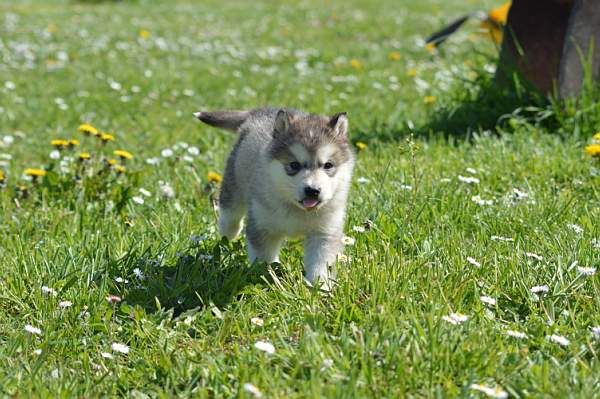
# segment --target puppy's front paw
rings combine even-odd
[[[305,277],[304,280],[307,285],[312,288],[316,287],[323,291],[328,292],[332,291],[337,282],[329,276],[319,276],[310,280]]]

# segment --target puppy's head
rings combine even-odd
[[[293,115],[282,109],[278,111],[274,124],[273,139],[269,148],[270,161],[269,170],[274,187],[283,200],[306,211],[319,209],[335,197],[342,190],[346,190],[352,171],[354,159],[348,136],[348,121],[345,113],[340,113],[330,117],[311,115]]]

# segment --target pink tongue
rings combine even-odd
[[[319,201],[316,199],[304,199],[302,202],[303,206],[306,208],[310,208],[315,207],[318,203]]]

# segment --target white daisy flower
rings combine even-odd
[[[72,302],[67,300],[62,300],[64,301],[60,301],[58,304],[59,307],[64,309],[72,306]]]
[[[480,300],[484,303],[493,306],[495,306],[497,302],[496,299],[488,296],[480,296]]]
[[[521,191],[517,188],[512,188],[514,189],[512,191],[514,195],[514,199],[518,200],[527,199],[529,196],[529,194],[523,191]]]
[[[322,372],[332,367],[334,363],[333,359],[327,358],[323,360],[322,365],[320,371]]]
[[[553,334],[549,336],[548,337],[549,340],[562,346],[567,346],[571,343],[570,342],[566,337],[554,334]]]
[[[476,267],[481,267],[481,263],[479,262],[475,259],[471,257],[467,257],[466,259],[468,263]]]
[[[578,273],[584,276],[591,276],[595,274],[596,272],[596,268],[594,267],[577,267],[577,269]]]
[[[130,348],[126,345],[121,343],[117,343],[115,342],[111,344],[111,348],[114,352],[118,352],[124,354],[128,354],[130,350]]]
[[[251,323],[257,326],[258,326],[262,327],[264,324],[264,320],[262,318],[256,317],[252,317],[251,319]]]
[[[223,319],[223,315],[220,309],[216,306],[212,306],[211,310],[212,312],[216,318],[221,320]]]
[[[134,196],[133,198],[132,196],[132,201],[133,201],[138,204],[143,205],[144,203],[144,199],[142,197],[138,196]]]
[[[596,339],[600,339],[600,326],[595,326],[597,327],[592,327],[591,330],[592,333]]]
[[[134,274],[138,279],[143,280],[145,277],[143,273],[140,268],[136,268],[132,270]]]
[[[549,286],[547,285],[538,285],[540,286],[535,286],[530,289],[531,292],[535,294],[542,293],[548,293],[549,291]]]
[[[168,158],[173,156],[174,154],[173,150],[169,148],[168,148],[161,150],[161,156],[165,158]]]
[[[172,186],[168,183],[164,182],[160,182],[159,185],[159,190],[161,195],[163,199],[170,199],[175,197],[175,192]]]
[[[512,242],[514,242],[514,239],[512,238],[500,236],[494,235],[492,235],[491,238],[492,241]]]
[[[480,180],[478,178],[474,177],[466,177],[461,175],[457,175],[459,176],[457,177],[459,181],[468,184],[479,184],[480,182]]]
[[[122,299],[120,296],[114,295],[108,295],[106,298],[107,302],[111,304],[118,303],[122,301]]]
[[[146,159],[146,163],[150,165],[157,165],[160,161],[160,159],[156,157],[154,157]]]
[[[59,151],[58,150],[54,150],[50,152],[49,157],[54,160],[56,160],[60,159],[61,156]]]
[[[56,290],[55,290],[52,288],[46,286],[42,286],[41,289],[42,293],[46,295],[49,295],[56,296],[57,294]]]
[[[354,245],[356,240],[352,237],[348,236],[344,236],[343,238],[342,236],[342,244],[348,246],[352,246]]]
[[[473,384],[469,387],[472,389],[483,393],[489,397],[497,399],[504,399],[508,398],[508,393],[504,389],[499,386],[491,387],[485,385],[477,384]]]
[[[33,352],[33,354],[38,355],[38,356],[42,354],[42,349],[38,349],[40,348],[36,349]]]
[[[250,383],[245,383],[243,386],[244,391],[248,392],[250,394],[256,398],[260,398],[263,396],[261,391],[254,385]]]
[[[525,255],[529,258],[530,258],[534,259],[538,261],[542,261],[543,259],[543,257],[534,253],[528,252],[526,252]]]
[[[111,353],[105,352],[101,352],[100,356],[106,359],[113,359],[114,357]]]
[[[493,205],[494,201],[493,200],[489,200],[483,199],[480,195],[476,195],[471,197],[471,201],[480,206],[486,206]]]
[[[473,168],[469,167],[465,169],[466,172],[470,174],[477,174],[477,170]]]
[[[337,254],[337,258],[336,256],[337,261],[341,263],[345,263],[349,262],[350,258],[347,255],[343,254]]]
[[[353,226],[353,231],[359,233],[364,233],[366,230],[364,226],[358,225],[357,226]]]
[[[139,192],[143,195],[147,197],[150,197],[151,195],[151,193],[147,190],[143,188],[139,188]]]
[[[42,333],[41,329],[38,328],[28,324],[26,324],[24,328],[26,332],[36,335],[42,335]]]
[[[442,321],[443,320],[454,325],[458,325],[468,320],[469,316],[463,314],[457,313],[450,313],[449,315],[445,316],[442,317]]]
[[[576,234],[580,234],[583,233],[584,229],[580,226],[576,224],[567,224],[567,227],[574,231]]]
[[[188,154],[190,154],[192,156],[198,156],[200,153],[200,151],[198,147],[192,146],[187,149]]]
[[[369,182],[370,182],[370,180],[362,176],[357,178],[357,182],[360,184],[365,184]]]
[[[509,336],[514,338],[521,339],[527,338],[527,336],[525,333],[513,330],[507,330],[506,333]]]
[[[122,87],[122,85],[118,82],[114,81],[110,81],[109,84],[110,88],[116,91],[120,91]]]
[[[275,352],[275,348],[271,343],[264,341],[257,341],[254,345],[255,348],[264,352],[270,355],[274,354]]]

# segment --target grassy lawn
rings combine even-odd
[[[418,2],[383,0],[316,1],[194,1],[86,2],[29,0],[0,3],[0,169],[6,176],[0,192],[0,393],[9,397],[86,397],[107,396],[158,397],[485,397],[592,397],[600,394],[600,330],[600,282],[594,268],[600,267],[600,168],[582,150],[600,128],[600,106],[594,91],[566,104],[549,103],[521,91],[495,88],[492,81],[497,50],[472,22],[434,55],[423,48],[422,38],[460,13],[499,5],[500,1],[423,0]],[[219,185],[208,178],[208,172],[221,173],[235,136],[205,126],[192,118],[193,111],[281,104],[317,113],[348,112],[352,139],[367,144],[358,154],[345,233],[354,239],[338,269],[339,285],[328,295],[303,284],[301,242],[289,242],[283,250],[281,266],[251,265],[246,261],[245,241],[220,241],[213,204]],[[116,138],[105,142],[76,131],[81,123],[89,123]],[[53,139],[78,139],[76,148],[54,150]],[[44,168],[46,175],[28,180],[23,177],[26,168]],[[120,161],[113,150],[129,151],[134,159]]]

